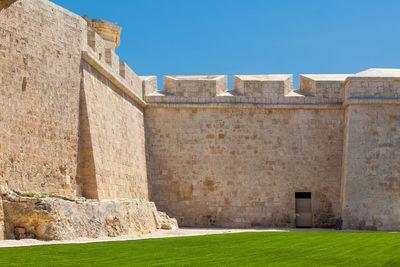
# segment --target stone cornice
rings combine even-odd
[[[193,108],[206,108],[211,109],[209,108],[220,109],[234,109],[232,108],[239,109],[341,109],[343,108],[341,104],[311,104],[297,103],[299,104],[293,103],[294,104],[289,103],[285,104],[286,103],[147,103],[146,107],[153,108],[184,108],[188,109]]]
[[[400,98],[363,98],[351,97],[347,99],[346,99],[343,104],[343,107],[346,107],[350,105],[400,105]]]

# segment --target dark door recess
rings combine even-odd
[[[311,196],[311,192],[296,192],[295,194],[295,198],[296,220],[296,227],[302,228],[308,228],[312,227],[312,215]]]

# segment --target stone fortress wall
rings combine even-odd
[[[3,38],[1,66],[2,105],[5,109],[2,113],[2,142],[4,149],[1,154],[2,177],[7,177],[8,187],[23,192],[49,193],[53,192],[87,196],[100,199],[137,198],[148,200],[144,135],[143,104],[141,100],[136,102],[128,94],[141,96],[142,85],[140,79],[126,64],[119,60],[112,47],[95,32],[88,29],[87,23],[83,18],[46,1],[19,1],[2,11],[1,21]],[[118,87],[113,79],[117,79]]]
[[[372,69],[356,74],[318,74],[300,75],[300,90],[293,90],[293,75],[234,75],[234,90],[227,90],[227,77],[223,75],[203,76],[164,76],[164,90],[158,91],[156,76],[137,76],[128,65],[121,61],[114,50],[119,44],[120,28],[108,22],[83,18],[44,0],[19,0],[12,4],[1,5],[0,16],[0,102],[3,108],[0,114],[0,183],[3,194],[9,190],[21,193],[55,193],[100,200],[138,199],[145,202],[154,201],[157,207],[178,219],[181,226],[268,227],[293,227],[295,223],[295,192],[312,192],[313,227],[332,227],[340,217],[346,228],[388,230],[400,230],[400,70],[386,69]]]
[[[292,90],[292,75],[234,75],[234,88],[231,92],[226,89],[226,76],[164,76],[164,91],[157,91],[157,78],[150,76],[144,78],[145,99],[148,105],[145,111],[145,118],[151,197],[158,207],[176,217],[182,226],[228,226],[232,227],[269,226],[295,226],[295,192],[312,192],[313,225],[323,227],[333,226],[338,218],[344,219],[344,227],[354,229],[387,230],[400,229],[400,156],[398,152],[400,144],[399,125],[400,70],[388,69],[371,69],[357,74],[317,75],[300,75],[300,90]]]
[[[158,228],[174,228],[176,223],[166,215],[157,211],[153,203],[149,200],[146,163],[142,86],[141,80],[124,62],[120,61],[114,50],[118,44],[120,28],[105,21],[85,19],[45,0],[20,0],[1,5],[0,16],[0,101],[2,108],[0,119],[0,186],[3,197],[0,213],[1,238],[34,237],[45,239],[58,239],[152,232]],[[38,197],[25,197],[36,193]]]
[[[80,103],[79,95],[81,78],[80,72],[81,58],[81,52],[87,45],[87,27],[85,21],[80,17],[46,1],[19,1],[0,11],[0,69],[0,102],[1,106],[0,119],[0,179],[12,189],[23,192],[31,192],[46,193],[55,192],[67,194],[76,194],[78,189],[77,175],[79,111]]]
[[[165,91],[151,93],[144,97],[149,104],[145,111],[145,120],[151,191],[151,197],[159,208],[164,209],[185,226],[222,226],[239,227],[264,226],[293,226],[295,219],[295,192],[312,192],[313,225],[321,227],[333,226],[340,215],[340,189],[343,139],[344,112],[339,101],[343,99],[345,75],[331,75],[301,76],[301,89],[293,92],[292,75],[241,75],[234,77],[234,91],[226,91],[226,76],[212,77],[164,77]]]

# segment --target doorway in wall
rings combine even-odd
[[[295,202],[296,218],[295,222],[297,228],[311,228],[312,226],[312,213],[311,196],[311,192],[296,192],[295,195]]]

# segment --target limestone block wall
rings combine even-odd
[[[351,97],[345,102],[346,112],[346,120],[344,150],[343,179],[342,189],[343,203],[342,213],[345,228],[376,230],[400,230],[400,103],[399,98],[400,82],[400,70],[388,70],[370,69],[349,78],[346,84],[346,93]]]
[[[350,105],[348,109],[348,128],[347,132],[348,138],[346,149],[346,165],[343,216],[345,228],[377,230],[400,230],[400,105],[394,105],[387,106],[381,105]]]
[[[313,226],[332,226],[339,217],[343,218],[345,228],[391,230],[400,228],[400,154],[400,104],[400,69],[371,69],[352,75],[300,75],[300,90],[293,90],[292,75],[234,75],[234,90],[227,90],[226,75],[202,76],[165,76],[164,91],[158,91],[156,76],[138,77],[128,65],[120,60],[114,49],[119,43],[120,28],[103,21],[84,19],[45,0],[10,0],[0,5],[0,165],[0,192],[5,192],[6,188],[23,193],[54,193],[75,195],[98,199],[137,198],[143,200],[154,200],[159,207],[177,218],[182,226],[226,226],[233,227],[264,226],[294,226],[295,192],[312,192]],[[0,229],[3,220],[0,212]]]
[[[92,196],[92,192],[93,185],[97,187],[97,195],[93,198],[106,199],[135,198],[148,200],[147,174],[146,165],[143,108],[135,102],[97,71],[88,64],[84,62],[83,67],[83,75],[84,83],[82,88],[84,101],[87,109],[88,125],[90,142],[93,155],[93,168],[88,170],[84,170],[83,182],[90,186],[84,186],[83,193]],[[81,159],[86,163],[88,158]]]
[[[79,169],[81,188],[81,194],[89,198],[108,199],[135,198],[149,201],[146,163],[145,144],[143,111],[145,104],[142,99],[142,81],[131,69],[126,63],[122,62],[112,48],[97,33],[88,29],[88,47],[83,51],[81,104],[80,147]]]
[[[77,170],[79,103],[81,51],[87,44],[86,22],[79,16],[44,0],[21,0],[0,11],[0,104],[1,108],[0,117],[0,179],[12,189],[22,192],[36,192],[47,193],[51,192],[77,194]]]
[[[86,20],[45,0],[21,0],[0,11],[0,103],[3,109],[0,115],[0,177],[3,185],[8,185],[9,189],[25,193],[59,193],[75,195],[83,195],[89,198],[104,199],[135,198],[148,200],[144,136],[143,107],[141,80],[118,56],[110,45],[97,34],[89,29]]]
[[[306,106],[323,105],[340,105],[343,103],[345,94],[344,83],[349,74],[319,74],[300,75],[300,86],[299,90],[293,90],[293,78],[291,74],[278,74],[270,75],[234,75],[234,86],[233,90],[228,90],[226,82],[226,76],[222,75],[216,76],[164,76],[164,90],[157,92],[157,80],[155,76],[142,76],[142,87],[144,94],[144,99],[149,105],[168,104],[185,104],[192,105],[211,103],[214,105],[225,105],[227,106],[239,104],[260,105],[302,105]]]
[[[248,107],[249,105],[225,107],[190,106],[178,105],[153,105],[145,109],[146,140],[149,166],[149,179],[151,198],[160,209],[175,217],[181,226],[213,226],[236,227],[265,226],[294,226],[295,214],[295,192],[312,192],[313,222],[314,226],[332,226],[340,214],[340,187],[343,140],[343,122],[344,114],[342,108],[323,108],[305,109],[293,107],[286,108]]]

